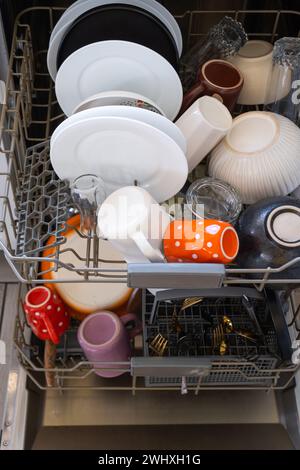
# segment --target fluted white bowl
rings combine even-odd
[[[243,203],[250,204],[267,197],[283,195],[287,195],[300,185],[300,129],[289,119],[278,114],[259,111],[245,113],[235,118],[231,129],[227,135],[222,141],[212,152],[209,164],[209,175],[222,180],[233,186],[240,194]]]

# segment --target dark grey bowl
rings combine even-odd
[[[255,269],[271,267],[272,268],[277,268],[300,256],[300,232],[299,228],[300,220],[300,200],[286,196],[268,198],[250,206],[242,213],[238,221],[237,227],[240,243],[240,248],[238,257],[236,262],[240,268],[251,268]],[[281,272],[271,274],[269,279],[300,279],[300,262],[297,263]],[[254,278],[261,278],[264,274],[252,274],[247,276]],[[289,205],[289,209],[285,208]]]

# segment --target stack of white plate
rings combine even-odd
[[[179,57],[182,49],[182,40],[180,30],[173,16],[161,5],[154,0],[77,0],[62,16],[56,25],[51,35],[48,54],[48,66],[50,74],[55,81],[56,95],[61,108],[68,117],[54,132],[51,139],[50,156],[53,167],[59,178],[71,181],[84,174],[95,174],[103,179],[107,196],[120,187],[136,184],[147,189],[158,202],[167,200],[179,191],[186,181],[188,170],[185,154],[186,144],[184,136],[173,122],[181,106],[182,100],[182,86],[177,73],[169,61],[153,50],[135,42],[112,40],[94,42],[78,49],[67,57],[57,71],[57,60],[59,49],[69,29],[82,14],[96,7],[111,4],[125,4],[144,9],[159,20],[170,33]]]
[[[64,121],[54,132],[51,139],[51,160],[53,167],[60,179],[72,180],[83,174],[93,174],[101,176],[106,186],[105,190],[107,195],[120,187],[137,184],[147,189],[158,202],[164,201],[176,194],[183,186],[187,178],[188,168],[185,155],[186,149],[186,142],[184,136],[175,124],[159,113],[138,107],[123,105],[99,106],[88,108],[88,100],[78,108],[87,107],[81,111],[77,112]],[[92,97],[91,101],[105,102],[106,97],[103,93],[100,97]],[[119,94],[110,92],[111,101],[117,100]],[[125,101],[131,97],[127,92],[128,97]]]
[[[128,5],[140,8],[151,14],[159,20],[170,32],[177,47],[179,58],[182,52],[182,36],[177,22],[168,10],[155,0],[78,0],[67,9],[56,24],[52,32],[50,37],[47,61],[49,72],[53,80],[55,80],[57,73],[57,58],[60,46],[66,34],[73,24],[80,16],[96,7],[99,7],[111,4]]]
[[[137,8],[148,13],[155,19],[160,22],[169,33],[179,58],[182,51],[182,37],[177,23],[168,10],[154,0],[78,0],[64,12],[52,32],[50,39],[47,60],[49,72],[55,83],[57,99],[62,109],[67,116],[71,115],[76,107],[84,100],[97,93],[115,90],[124,90],[141,94],[153,101],[160,107],[168,118],[174,120],[180,108],[182,100],[182,86],[177,73],[170,63],[161,55],[150,48],[133,42],[117,40],[104,40],[88,44],[69,55],[57,71],[58,53],[70,28],[81,16],[97,7],[103,7],[111,4],[126,5]],[[112,30],[115,25],[111,25]]]
[[[167,60],[152,50],[135,43],[124,41],[103,41],[94,43],[81,48],[69,56],[61,66],[56,76],[55,87],[56,95],[61,108],[68,117],[80,103],[95,94],[107,91],[122,90],[141,94],[151,100],[162,109],[165,115],[172,120],[176,117],[181,106],[183,93],[181,82],[177,73]]]

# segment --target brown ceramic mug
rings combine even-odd
[[[198,73],[197,82],[184,96],[182,106],[180,111],[180,115],[188,109],[192,103],[200,97],[206,95],[212,96],[218,99],[231,111],[232,111],[237,101],[239,95],[243,86],[244,79],[239,69],[230,63],[223,60],[216,59],[208,61],[202,65]]]

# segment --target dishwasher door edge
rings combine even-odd
[[[19,366],[17,369],[12,369],[9,374],[7,392],[4,420],[0,445],[0,450],[23,450],[24,448],[26,424],[27,420],[27,415],[28,393],[26,389],[26,373],[23,368]]]

